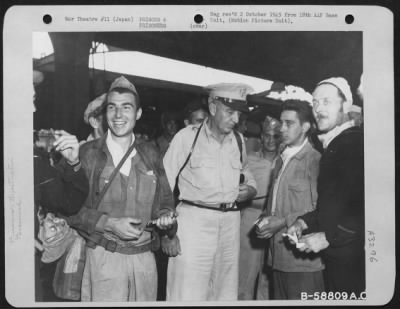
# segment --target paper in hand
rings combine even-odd
[[[303,246],[306,244],[302,243],[299,243],[299,241],[296,234],[290,235],[292,234],[282,233],[282,236],[290,238],[294,243],[295,241],[296,247],[297,248],[305,247]]]

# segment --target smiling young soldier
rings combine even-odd
[[[273,175],[273,182],[267,205],[266,214],[262,217],[262,221],[256,225],[256,232],[259,238],[271,238],[268,259],[268,265],[273,269],[273,299],[300,299],[302,292],[312,293],[324,291],[324,287],[322,271],[324,267],[319,256],[300,255],[292,246],[283,235],[298,216],[315,209],[317,198],[317,180],[320,155],[309,142],[308,137],[312,132],[315,122],[310,103],[298,100],[288,100],[283,103],[280,119],[282,123],[281,130],[282,142],[285,147],[281,155],[277,160]]]
[[[208,87],[210,116],[200,125],[189,125],[176,134],[164,158],[165,169],[171,187],[175,186],[177,175],[181,201],[177,207],[179,228],[174,246],[178,256],[169,259],[167,283],[167,301],[189,300],[193,301],[220,300],[236,300],[238,296],[238,275],[240,215],[235,201],[243,201],[254,197],[256,193],[256,184],[248,168],[246,154],[242,136],[236,135],[233,130],[238,121],[241,113],[248,111],[246,100],[247,94],[252,90],[249,86],[241,84],[219,84]],[[245,175],[245,183],[239,185],[241,172]],[[190,160],[186,160],[193,149]]]
[[[358,296],[365,291],[364,210],[364,153],[363,132],[347,117],[353,102],[351,90],[346,80],[342,76],[321,81],[314,90],[313,97],[313,110],[316,117],[318,128],[321,133],[319,137],[323,144],[324,150],[320,163],[320,173],[318,181],[318,197],[317,210],[300,217],[289,230],[289,234],[296,234],[300,238],[303,232],[307,233],[299,241],[304,244],[299,250],[309,252],[323,252],[323,256],[326,267],[325,276],[325,281],[328,292],[346,292],[349,298],[353,292]]]
[[[87,143],[82,146],[80,155],[82,164],[88,176],[90,185],[90,194],[82,210],[70,220],[71,225],[83,233],[87,242],[87,256],[82,285],[82,301],[155,301],[157,294],[157,273],[154,255],[151,251],[153,241],[151,231],[145,230],[146,222],[161,217],[156,224],[162,229],[171,228],[176,223],[172,217],[168,216],[174,208],[172,193],[155,147],[147,143],[135,144],[133,129],[142,112],[138,94],[133,84],[123,77],[119,77],[112,83],[105,100],[105,115],[109,129],[105,135],[98,139]],[[114,178],[110,179],[115,168],[129,150],[133,149]],[[111,184],[98,204],[99,194],[107,183]],[[169,230],[171,238],[175,231]]]

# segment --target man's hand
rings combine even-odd
[[[116,235],[123,240],[137,240],[142,234],[144,230],[143,228],[135,227],[143,222],[141,220],[136,218],[130,217],[123,217],[121,218],[109,218],[105,225],[105,230],[113,232]]]
[[[261,223],[266,220],[268,220],[267,223],[260,226],[258,223],[256,226],[256,234],[258,238],[264,238],[264,239],[272,237],[275,233],[282,229],[285,225],[285,219],[283,218],[278,217],[274,216],[270,216],[265,218],[263,218],[265,219],[259,223]]]
[[[171,212],[170,213],[163,215],[156,220],[155,223],[158,229],[159,228],[161,230],[166,230],[171,229],[176,222],[177,213]]]
[[[180,242],[178,236],[176,235],[171,239],[167,236],[161,237],[161,248],[163,252],[167,255],[171,257],[174,257],[181,254]]]
[[[287,234],[292,235],[296,234],[297,235],[297,239],[300,239],[304,230],[307,229],[307,226],[303,219],[297,219],[288,229]],[[295,243],[293,240],[289,239],[292,244],[296,244]]]
[[[79,148],[80,146],[76,136],[72,135],[67,132],[63,130],[55,130],[54,133],[56,137],[56,139],[53,145],[55,148],[55,150],[60,152],[62,156],[66,159],[68,164],[73,165],[79,162]]]
[[[239,192],[238,196],[236,200],[238,202],[242,202],[252,198],[256,195],[256,191],[253,187],[246,184],[240,184],[239,187]]]
[[[325,249],[329,246],[329,242],[327,241],[326,236],[324,232],[317,232],[319,233],[314,233],[308,234],[299,239],[299,243],[304,243],[304,246],[298,248],[298,250],[307,252],[308,253],[312,252],[317,253]]]

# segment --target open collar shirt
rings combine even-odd
[[[121,146],[113,140],[110,130],[108,130],[106,141],[106,144],[108,149],[110,153],[115,167],[117,166],[125,154]],[[120,170],[120,172],[126,176],[129,176],[130,171],[131,167],[131,160],[136,154],[136,149],[133,149],[133,150],[125,161]],[[132,134],[132,141],[130,145],[130,146],[134,143],[135,139],[135,137],[133,133]]]
[[[326,149],[331,141],[336,137],[342,132],[347,129],[355,126],[354,121],[350,120],[350,121],[345,122],[339,126],[336,126],[335,128],[328,132],[327,133],[318,135],[318,137],[322,143],[323,144],[323,148]]]
[[[180,199],[196,202],[211,203],[228,203],[236,201],[239,191],[239,181],[240,173],[245,174],[245,182],[256,189],[256,182],[248,167],[245,147],[242,136],[243,154],[243,164],[240,160],[240,153],[238,143],[232,131],[224,139],[222,143],[219,142],[210,129],[206,119],[204,125],[200,128],[200,132],[191,157],[188,163],[179,176],[178,184],[180,192]],[[199,126],[191,125],[179,131],[174,137],[163,160],[165,169],[172,190],[175,185],[177,176],[186,159],[188,156]]]
[[[271,210],[272,214],[274,214],[276,207],[276,197],[279,186],[279,183],[282,175],[287,165],[291,158],[292,158],[298,153],[302,150],[308,141],[307,137],[301,145],[293,147],[286,147],[283,151],[281,155],[280,155],[283,162],[283,164],[275,181],[273,187],[272,207]]]

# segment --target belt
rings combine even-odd
[[[223,203],[209,204],[198,202],[194,202],[182,199],[181,202],[182,202],[189,205],[195,206],[200,208],[204,208],[214,210],[225,212],[230,211],[237,211],[241,210],[237,207],[236,202],[228,203]]]
[[[104,248],[108,251],[113,252],[117,252],[122,254],[131,255],[137,254],[149,251],[152,249],[152,241],[149,243],[144,245],[138,246],[124,246],[114,241],[102,237],[98,242],[97,242],[90,240],[87,241],[87,247],[94,248],[98,245]]]

